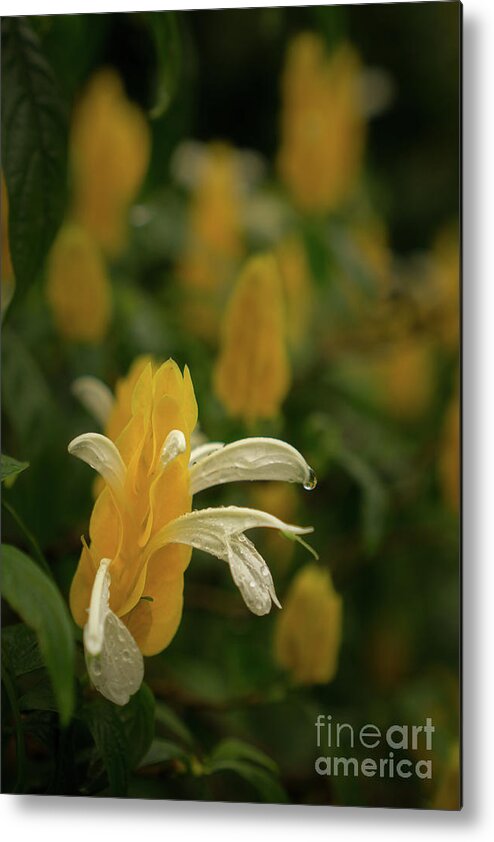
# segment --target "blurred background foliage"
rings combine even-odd
[[[458,801],[459,665],[459,370],[459,4],[433,3],[87,15],[2,20],[2,169],[3,453],[3,531],[3,551],[3,791],[384,806],[454,808]],[[146,683],[123,709],[97,696],[85,675],[80,635],[64,607],[94,499],[91,472],[67,455],[68,441],[96,424],[71,391],[76,377],[93,374],[112,388],[142,353],[190,365],[198,401],[201,432],[214,441],[255,434],[278,435],[301,450],[317,473],[319,486],[311,493],[274,483],[214,489],[199,504],[250,504],[293,522],[314,525],[315,563],[304,548],[274,534],[255,537],[271,568],[284,610],[260,619],[249,614],[221,563],[196,551],[186,575],[184,619],[169,649],[146,662]],[[430,715],[436,726],[433,781],[317,776],[314,721],[320,712],[353,724],[421,723]]]

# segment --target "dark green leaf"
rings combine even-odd
[[[2,483],[6,478],[12,478],[23,471],[29,466],[29,462],[21,462],[11,457],[1,453],[1,479]]]
[[[134,769],[148,750],[153,740],[155,729],[155,701],[153,693],[147,685],[143,683],[137,692],[131,698],[127,704],[118,710],[120,717],[125,729],[126,737],[129,748],[129,763],[130,769]]]
[[[219,762],[233,760],[241,760],[256,764],[277,775],[278,770],[277,763],[263,752],[254,746],[236,738],[229,738],[221,741],[215,748],[211,756],[211,761],[213,764]]]
[[[171,760],[177,759],[182,761],[188,763],[190,759],[186,752],[177,744],[171,741],[165,740],[161,738],[156,738],[152,743],[147,752],[139,764],[139,768],[167,762]]]
[[[2,162],[9,198],[9,238],[13,265],[18,289],[25,289],[37,276],[63,217],[65,206],[67,139],[66,115],[53,74],[42,53],[38,39],[25,19],[12,17],[2,19]]]
[[[83,713],[108,776],[110,795],[120,797],[127,795],[129,769],[129,751],[124,726],[117,712],[115,706],[102,699],[99,699],[89,705]]]
[[[155,716],[157,724],[172,734],[188,746],[194,745],[194,738],[183,722],[171,708],[163,702],[158,699],[156,706]]]
[[[243,760],[232,760],[223,760],[212,763],[209,768],[209,773],[212,774],[223,772],[232,772],[248,782],[256,791],[264,803],[288,803],[287,795],[279,782],[271,773],[260,767]]]
[[[50,675],[62,723],[67,724],[73,711],[74,699],[74,645],[71,622],[64,602],[57,588],[36,563],[15,547],[2,544],[2,595],[24,621],[28,625],[36,632],[41,652]]]
[[[19,706],[20,710],[25,711],[39,710],[56,712],[58,709],[51,685],[46,681],[42,681],[25,693],[19,698]]]
[[[177,17],[174,12],[160,12],[158,13],[147,13],[145,16],[149,24],[155,44],[157,68],[157,79],[155,99],[155,103],[150,112],[151,118],[156,119],[163,115],[169,107],[178,86],[181,70],[181,44]]]
[[[2,656],[8,660],[9,666],[14,675],[18,676],[32,672],[43,667],[44,663],[38,644],[38,640],[34,631],[26,625],[21,623],[2,628]]]

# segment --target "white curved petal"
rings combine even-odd
[[[111,579],[109,569],[111,559],[102,559],[94,581],[91,597],[88,620],[83,631],[83,638],[87,668],[92,682],[97,690],[106,698],[118,705],[124,705],[139,688],[142,682],[144,673],[143,657],[128,629],[109,607],[109,596]]]
[[[110,389],[100,379],[90,376],[83,376],[75,380],[72,385],[72,392],[84,407],[104,429],[114,405],[114,398]]]
[[[166,439],[162,449],[160,459],[161,463],[164,467],[186,450],[187,444],[185,436],[183,432],[177,429],[171,430]]]
[[[89,654],[94,656],[99,655],[103,646],[104,636],[104,628],[106,616],[109,610],[109,595],[110,575],[107,569],[111,563],[111,559],[105,558],[101,560],[92,588],[88,620],[84,628],[83,636],[85,649]]]
[[[276,528],[295,535],[311,532],[312,527],[304,528],[287,524],[266,512],[247,508],[230,506],[230,507],[204,509],[188,513],[172,521],[157,534],[151,543],[149,550],[150,554],[166,543],[182,543],[204,551],[228,563],[234,580],[241,592],[246,604],[253,613],[260,615],[268,613],[272,602],[279,606],[269,568],[252,543],[243,533],[247,530],[258,527]]]
[[[120,492],[123,488],[125,477],[125,466],[118,450],[114,443],[108,437],[95,433],[85,433],[73,439],[68,446],[68,452],[85,462],[98,472],[115,491]]]
[[[300,453],[292,446],[281,440],[265,437],[251,437],[234,442],[212,452],[190,466],[191,493],[195,494],[204,489],[209,487],[234,481],[275,480],[302,483],[306,489],[314,488],[316,484],[315,474]]]
[[[192,448],[190,456],[189,465],[192,465],[197,462],[203,459],[211,453],[221,449],[225,446],[223,442],[205,442]]]

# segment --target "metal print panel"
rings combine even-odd
[[[5,18],[2,22],[2,376],[3,396],[2,697],[3,793],[455,810],[460,808],[459,334],[459,151],[461,6],[456,2],[413,3]]]

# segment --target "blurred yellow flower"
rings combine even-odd
[[[155,655],[169,644],[179,626],[182,610],[184,572],[189,562],[193,546],[226,561],[249,609],[258,616],[269,612],[273,603],[279,606],[268,565],[244,533],[255,527],[275,528],[294,536],[313,530],[290,525],[264,511],[234,506],[191,510],[192,496],[214,485],[241,480],[270,480],[302,483],[307,490],[316,487],[315,475],[298,451],[283,441],[269,438],[250,438],[227,444],[205,443],[191,449],[191,437],[197,421],[197,406],[188,369],[182,374],[172,359],[157,368],[151,361],[138,361],[114,406],[106,399],[105,386],[86,382],[83,391],[101,419],[105,411],[117,430],[125,420],[129,381],[134,380],[129,415],[115,442],[98,433],[81,434],[69,444],[69,452],[92,466],[106,483],[95,502],[89,528],[90,544],[85,542],[70,591],[70,604],[74,620],[82,627],[88,672],[97,690],[117,704],[125,704],[143,681],[143,655]]]
[[[287,335],[291,345],[295,350],[302,345],[307,336],[312,315],[314,300],[312,280],[303,243],[295,236],[289,236],[282,240],[275,251],[279,264],[284,295]]]
[[[275,632],[275,657],[280,666],[290,671],[295,682],[299,684],[322,684],[331,681],[336,675],[342,630],[342,598],[335,592],[329,572],[314,564],[309,564],[302,568],[293,580],[282,611],[278,616]]]
[[[373,351],[366,354],[350,354],[342,358],[339,366],[340,376],[354,390],[391,416],[399,420],[412,421],[420,417],[427,408],[432,398],[435,384],[434,361],[431,343],[421,336],[405,336],[378,346]]]
[[[147,122],[139,108],[127,99],[121,81],[113,70],[105,69],[96,73],[90,82],[75,112],[71,135],[71,149],[73,188],[73,210],[76,220],[88,230],[103,250],[110,256],[116,256],[125,245],[127,228],[127,215],[130,204],[135,199],[147,170],[150,153],[150,134]]]
[[[458,394],[453,399],[447,411],[444,425],[442,441],[440,447],[438,468],[440,481],[444,498],[453,511],[458,512],[460,499],[460,408]]]
[[[214,374],[215,391],[230,415],[241,418],[249,425],[260,419],[272,418],[277,414],[289,388],[290,374],[286,342],[282,283],[277,262],[272,253],[265,253],[249,259],[241,273],[225,312],[221,347]]]
[[[202,159],[197,182],[188,213],[188,227],[184,252],[178,266],[178,274],[184,288],[186,320],[190,329],[196,334],[210,341],[217,334],[222,297],[244,251],[242,232],[242,205],[239,178],[239,165],[236,151],[226,144],[217,142],[210,144]]]
[[[378,401],[393,417],[405,420],[413,420],[421,416],[432,400],[435,385],[433,356],[429,341],[421,337],[406,337],[391,344],[370,361],[370,372],[376,387]]]
[[[432,255],[432,292],[436,309],[436,321],[435,330],[446,348],[451,351],[457,350],[459,343],[460,317],[460,261],[458,233],[453,225],[442,230],[439,234],[434,245]]]
[[[296,518],[298,509],[298,495],[293,485],[280,482],[264,482],[262,483],[254,483],[251,492],[251,498],[255,507],[270,512],[281,520],[292,523]],[[288,541],[276,531],[267,531],[263,537],[263,544],[268,554],[273,560],[272,565],[275,570],[282,571],[288,564],[293,556],[296,542]]]
[[[60,230],[50,252],[48,263],[46,295],[58,330],[67,340],[97,343],[103,339],[108,329],[111,315],[111,289],[101,254],[91,237],[84,229],[74,224],[65,224]]]
[[[348,197],[359,177],[365,144],[365,122],[360,90],[361,76],[361,64],[357,53],[349,44],[342,44],[328,57],[323,40],[315,34],[305,33],[296,37],[289,47],[282,82],[281,144],[278,159],[279,172],[290,191],[296,205],[305,212],[323,212],[335,209]]]
[[[450,750],[448,759],[446,765],[439,781],[437,790],[430,806],[432,809],[454,811],[459,810],[461,806],[460,769],[460,753],[459,744],[455,743]]]

